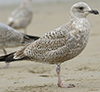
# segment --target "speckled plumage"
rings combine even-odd
[[[8,25],[12,27],[17,29],[22,28],[24,28],[25,29],[30,22],[31,22],[33,14],[32,9],[32,0],[23,0],[23,1],[20,6],[11,13],[11,15],[8,20]]]
[[[71,21],[67,24],[63,25],[63,26],[50,32],[49,32],[43,36],[38,40],[30,44],[29,46],[25,47],[25,50],[23,52],[24,56],[27,56],[32,59],[40,62],[52,63],[50,64],[55,63],[61,63],[65,61],[73,58],[79,54],[80,54],[80,52],[84,49],[86,45],[88,40],[90,27],[88,21],[83,19],[84,20]],[[75,24],[82,22],[80,21],[85,21],[81,24],[78,25],[81,27],[76,28],[77,25]],[[74,25],[73,27],[69,26],[68,27],[69,23],[70,25]],[[19,56],[17,57],[15,53],[15,57],[18,58]],[[72,23],[77,22],[74,24]],[[20,54],[21,53],[17,52],[18,53]],[[21,56],[20,58],[22,58]]]
[[[89,35],[90,27],[88,20],[85,18],[78,18],[74,16],[70,13],[71,14],[71,18],[69,22],[66,24],[52,31],[47,33],[44,35],[38,40],[25,47],[25,50],[23,51],[23,55],[18,55],[20,54],[19,51],[15,53],[14,59],[22,58],[26,56],[30,58],[28,59],[34,60],[40,62],[54,64],[61,63],[68,60],[73,58],[82,52],[82,51],[85,47],[87,43]]]

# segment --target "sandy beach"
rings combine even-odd
[[[5,69],[0,69],[0,92],[100,92],[100,44],[100,17],[98,14],[97,16],[93,15],[90,15],[87,17],[90,23],[91,27],[90,35],[88,43],[85,49],[80,55],[73,59],[66,62],[62,63],[61,68],[61,78],[63,83],[66,84],[75,84],[75,88],[61,88],[57,86],[57,84],[56,65],[52,65],[48,64],[38,63],[30,61],[17,61],[10,64],[9,68]],[[45,34],[45,33],[54,29],[68,22],[69,20],[69,11],[71,6],[75,3],[77,3],[74,1],[69,1],[65,2],[47,3],[33,3],[33,9],[34,15],[32,21],[32,23],[28,26],[27,30],[28,34],[33,35],[41,36]],[[8,17],[10,14],[18,5],[9,5],[7,6],[0,6],[0,12],[1,10],[0,17],[0,22],[6,23],[7,24]],[[100,13],[100,0],[88,0],[86,1],[85,1],[88,5],[94,9],[97,9]],[[15,48],[6,48],[6,49],[8,53],[13,52],[23,47],[17,47]],[[4,62],[0,62],[0,67],[5,65],[5,63]],[[3,55],[3,51],[1,49],[0,51],[0,55]],[[22,31],[24,30],[20,30],[18,31]]]

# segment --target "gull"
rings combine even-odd
[[[69,22],[59,27],[58,28],[46,33],[46,34],[42,36],[37,40],[33,42],[28,44],[24,47],[17,51],[4,56],[1,56],[0,59],[1,62],[4,61],[9,63],[14,61],[23,60],[29,60],[42,63],[56,64],[56,70],[58,78],[58,86],[60,87],[64,87],[71,88],[76,86],[74,84],[70,84],[68,85],[62,84],[60,76],[60,67],[61,63],[62,63],[71,59],[72,59],[78,55],[83,51],[87,44],[89,36],[90,26],[88,21],[86,17],[90,14],[98,14],[100,13],[96,10],[91,9],[86,3],[82,2],[78,2],[71,7],[70,12],[70,18]]]
[[[28,35],[16,30],[13,28],[1,22],[0,23],[0,49],[3,49],[5,55],[6,54],[8,53],[6,52],[5,48],[10,47],[15,47],[25,45],[38,39],[40,37],[34,36],[32,36]],[[6,68],[8,65],[7,63],[7,65]]]
[[[11,13],[11,15],[8,20],[8,25],[16,29],[20,29],[23,28],[24,29],[24,33],[26,33],[26,27],[28,26],[32,19],[33,14],[32,9],[32,0],[23,0],[23,1],[20,6]]]

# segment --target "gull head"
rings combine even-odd
[[[87,4],[83,2],[81,2],[74,4],[71,8],[70,12],[71,16],[70,14],[71,17],[84,18],[89,14],[95,14],[95,15],[100,13],[96,10],[91,9]]]

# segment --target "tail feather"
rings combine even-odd
[[[36,36],[32,36],[24,34],[24,36],[22,44],[27,44],[31,42],[33,42],[41,37]]]
[[[35,36],[25,35],[28,37],[31,39],[32,39],[36,40],[40,38],[41,37]]]
[[[25,57],[27,56],[19,58],[14,58],[16,53],[17,52],[15,52],[2,56],[0,56],[0,62],[6,61],[4,62],[9,63],[14,61],[25,60],[29,60],[29,57]]]
[[[5,61],[6,62],[10,62],[15,61],[17,60],[13,59],[14,55],[15,52],[2,56],[0,56],[0,62]]]

